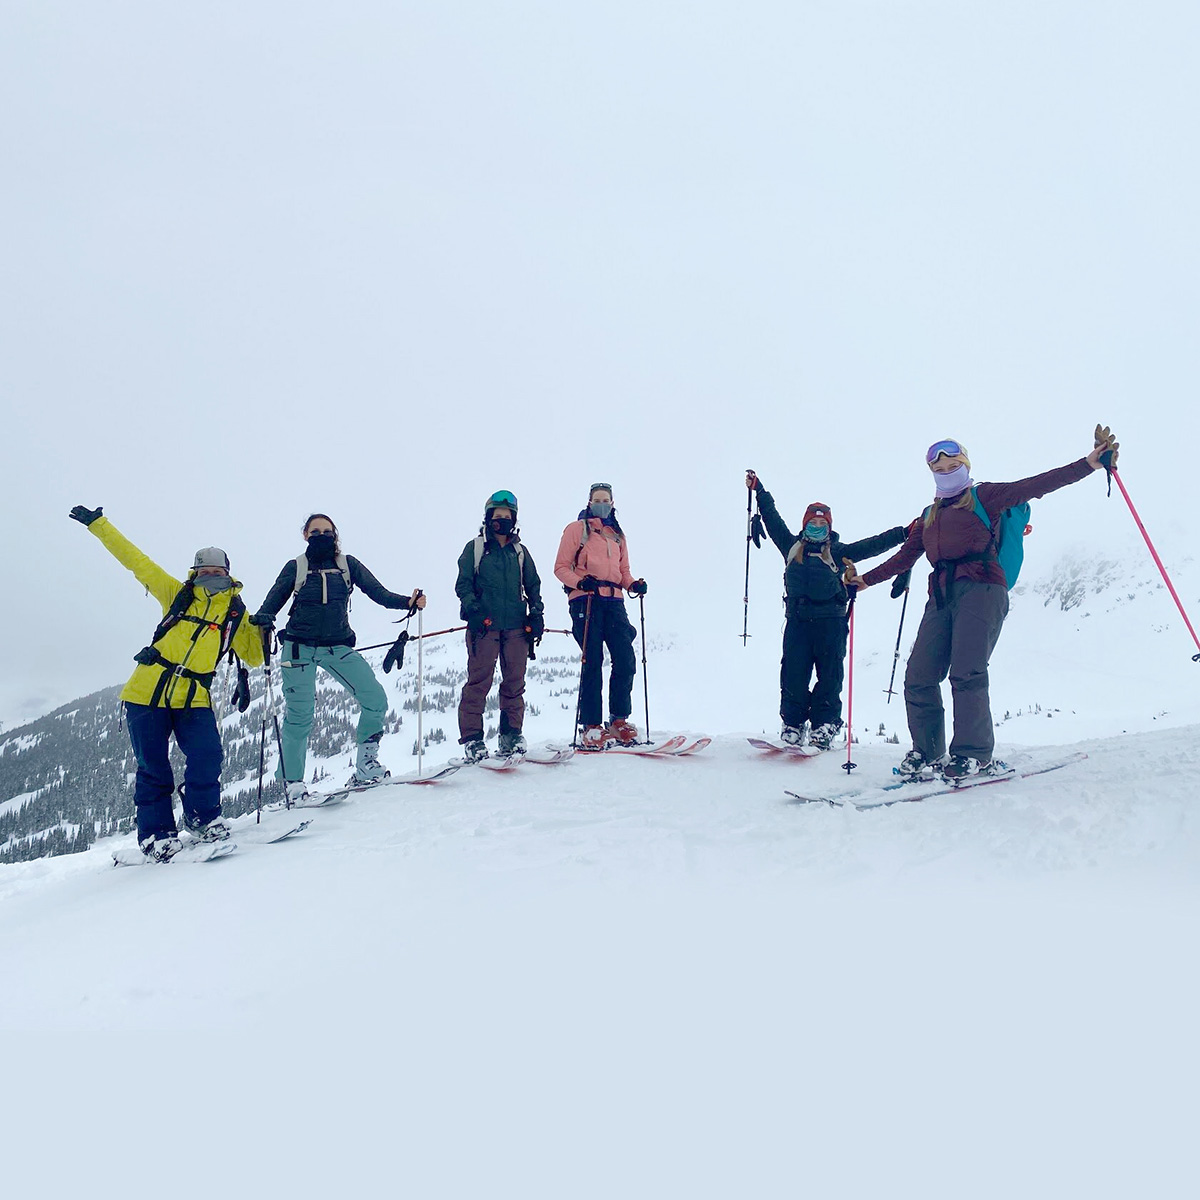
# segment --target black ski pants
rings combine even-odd
[[[1008,611],[1008,591],[1003,585],[958,581],[952,584],[943,607],[938,609],[934,597],[929,599],[906,668],[904,691],[912,746],[932,762],[946,753],[945,715],[940,686],[949,674],[953,708],[953,737],[949,749],[950,754],[972,757],[986,763],[994,752],[994,729],[990,707],[988,664]]]
[[[814,728],[824,724],[841,725],[842,698],[847,642],[847,617],[842,614],[812,618],[789,615],[785,627],[781,668],[781,717],[785,725],[801,727],[807,719]],[[809,689],[815,670],[816,684]]]
[[[602,681],[603,651],[607,648],[611,661],[609,684],[609,712],[612,719],[628,718],[632,710],[632,687],[636,672],[636,657],[632,646],[637,634],[628,617],[624,599],[592,598],[590,621],[587,616],[587,596],[580,596],[569,603],[573,635],[583,649],[585,623],[587,627],[586,659],[581,673],[579,719],[583,726],[601,724],[603,711]]]

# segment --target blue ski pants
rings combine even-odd
[[[157,707],[125,702],[125,712],[128,729],[137,764],[134,798],[136,807],[138,838],[176,833],[173,806],[175,781],[169,758],[170,737],[173,733],[186,761],[183,785],[181,789],[185,818],[205,823],[220,815],[220,779],[223,751],[213,709],[206,707],[181,708]]]

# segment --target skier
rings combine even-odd
[[[539,576],[532,557],[522,543],[517,525],[518,503],[512,491],[495,491],[484,504],[484,520],[478,536],[466,544],[458,560],[458,573],[455,590],[461,601],[461,617],[467,621],[468,678],[462,690],[458,712],[460,739],[468,763],[489,757],[484,738],[484,711],[498,659],[502,668],[499,692],[500,720],[498,754],[503,757],[526,753],[527,745],[523,734],[525,675],[530,654],[545,632]]]
[[[553,572],[568,594],[572,631],[584,654],[579,703],[580,742],[584,750],[599,751],[609,744],[635,745],[640,731],[628,720],[632,710],[632,686],[636,671],[636,658],[632,646],[637,634],[627,615],[621,590],[640,596],[647,594],[646,580],[633,578],[629,564],[627,540],[617,520],[611,484],[597,482],[590,487],[588,504],[563,531]],[[603,725],[602,671],[604,646],[612,659],[609,686],[609,724]]]
[[[843,559],[872,558],[903,543],[907,534],[903,525],[846,545],[832,528],[830,508],[816,501],[807,507],[799,536],[792,533],[779,515],[774,500],[753,471],[747,471],[746,485],[756,493],[758,507],[768,532],[786,561],[784,580],[786,614],[781,671],[781,740],[789,745],[802,746],[807,731],[809,744],[820,750],[828,749],[842,726],[842,691],[847,643],[848,594],[841,578]],[[815,669],[816,684],[809,689]]]
[[[134,793],[139,847],[148,858],[166,862],[182,848],[173,811],[175,781],[168,754],[172,732],[186,762],[181,792],[185,830],[199,841],[224,841],[230,837],[230,826],[221,815],[220,778],[223,752],[210,694],[218,662],[230,649],[248,665],[261,665],[263,657],[260,639],[242,619],[246,609],[240,598],[241,584],[230,575],[228,556],[216,546],[198,550],[184,582],[171,576],[128,541],[103,514],[102,506],[93,510],[77,504],[68,516],[84,525],[162,606],[163,616],[148,645],[135,656],[138,665],[120,694],[137,763]]]
[[[386,608],[411,610],[425,608],[425,597],[418,588],[409,597],[388,591],[358,559],[342,553],[338,531],[331,517],[315,512],[305,522],[301,532],[307,543],[305,551],[283,567],[251,623],[268,632],[273,626],[275,617],[290,595],[293,599],[286,627],[279,636],[282,687],[286,708],[282,732],[282,760],[275,776],[285,783],[289,805],[302,806],[310,799],[305,780],[307,741],[313,722],[317,668],[328,673],[359,702],[360,714],[356,732],[357,756],[351,783],[358,786],[377,783],[389,774],[377,757],[388,706],[386,694],[366,660],[354,648],[356,637],[347,620],[351,592],[356,585],[374,602]]]
[[[904,690],[912,747],[899,766],[900,775],[915,779],[934,768],[950,781],[1003,769],[993,761],[994,733],[988,691],[988,663],[1008,611],[1008,579],[999,560],[1001,520],[1005,511],[1085,478],[1102,466],[1101,456],[1109,452],[1114,466],[1119,446],[1108,427],[1096,426],[1093,451],[1071,464],[1012,483],[974,483],[970,476],[971,461],[963,444],[950,438],[932,444],[925,457],[935,481],[935,501],[913,526],[903,547],[889,559],[860,577],[851,565],[846,574],[846,584],[861,589],[886,580],[912,566],[924,551],[932,565],[927,605],[907,664]],[[953,705],[953,736],[946,761],[945,713],[939,686],[949,673]]]

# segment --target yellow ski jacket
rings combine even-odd
[[[211,674],[215,669],[220,648],[221,627],[233,598],[241,592],[241,584],[234,580],[232,588],[211,595],[199,586],[183,618],[170,627],[153,645],[163,660],[187,671],[187,677],[160,663],[139,664],[121,692],[120,699],[137,705],[177,707],[211,707],[209,686],[191,676]],[[183,585],[146,556],[114,527],[107,517],[101,516],[87,527],[124,567],[128,568],[161,605],[164,616]],[[232,647],[247,666],[263,665],[263,650],[260,632],[244,615],[232,639]]]

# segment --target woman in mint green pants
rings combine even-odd
[[[367,661],[354,649],[356,637],[348,622],[349,596],[356,586],[379,605],[392,609],[424,608],[425,600],[419,589],[406,596],[388,591],[357,558],[342,554],[336,525],[324,514],[312,514],[302,527],[307,550],[285,565],[257,613],[249,619],[256,625],[269,628],[290,594],[293,598],[287,625],[279,637],[282,686],[286,705],[279,776],[286,784],[290,804],[302,804],[309,796],[304,782],[307,742],[313,720],[318,667],[331,675],[361,706],[356,734],[357,754],[352,783],[366,785],[379,782],[388,774],[377,756],[387,711],[387,696]]]

